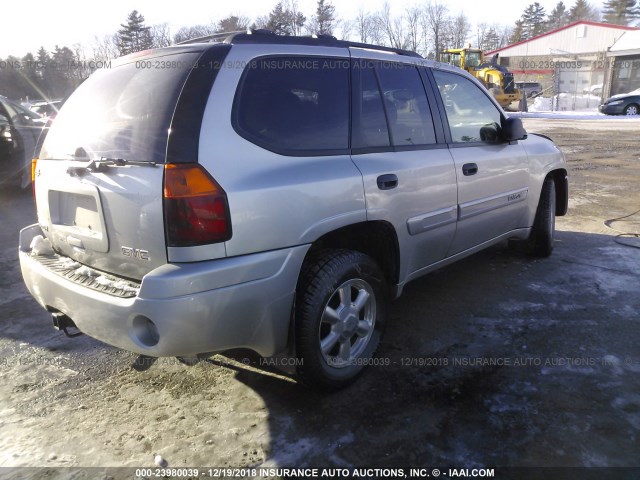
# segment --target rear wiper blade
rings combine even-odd
[[[149,166],[154,167],[158,164],[156,162],[129,160],[122,158],[116,158],[102,157],[98,160],[92,160],[87,167],[91,166],[92,164],[99,167],[100,165],[111,166],[121,166],[132,165]]]
[[[83,176],[90,172],[102,172],[106,170],[106,167],[120,167],[130,165],[157,167],[157,163],[155,162],[128,160],[121,158],[114,158],[102,157],[99,159],[90,160],[86,166],[75,166],[67,168],[67,173],[73,177],[78,176]]]

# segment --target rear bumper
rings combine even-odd
[[[21,230],[19,255],[22,273],[26,286],[37,301],[49,311],[59,311],[71,318],[81,331],[94,338],[123,349],[150,356],[181,356],[239,348],[249,348],[264,356],[269,356],[284,350],[287,345],[291,312],[299,271],[308,247],[303,246],[238,257],[193,263],[168,264],[152,271],[143,278],[138,295],[132,298],[120,298],[84,287],[55,273],[31,256],[29,246],[34,236],[43,234],[38,224]],[[140,326],[148,324],[147,319],[154,324],[158,336],[151,342]]]

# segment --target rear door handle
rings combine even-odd
[[[386,174],[378,177],[377,182],[378,188],[381,190],[389,190],[397,187],[398,183],[398,177],[394,174]]]
[[[473,163],[463,164],[462,171],[464,176],[469,176],[474,175],[478,172],[478,168],[477,164]]]

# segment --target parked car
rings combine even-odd
[[[516,82],[516,88],[519,90],[528,98],[537,96],[542,93],[542,85],[538,82]]]
[[[24,188],[30,184],[30,167],[35,145],[42,126],[38,115],[9,100],[5,96],[0,96],[0,188],[9,185],[18,185]]]
[[[31,105],[30,110],[34,112],[42,117],[49,123],[54,119],[62,106],[63,102],[62,100],[56,100],[50,101],[37,102]]]
[[[583,90],[583,93],[586,94],[594,96],[601,97],[602,93],[603,85],[601,84],[591,85],[590,87]]]
[[[599,111],[605,114],[612,115],[640,115],[640,88],[625,94],[615,95],[606,100],[603,104],[599,106]]]
[[[34,172],[38,223],[21,230],[19,254],[25,284],[39,303],[53,315],[54,326],[66,330],[73,327],[104,342],[148,357],[205,355],[242,347],[264,356],[288,355],[297,357],[297,373],[302,382],[318,389],[336,389],[351,383],[373,359],[387,317],[388,300],[399,296],[407,282],[506,239],[522,240],[533,255],[548,256],[553,250],[555,217],[568,211],[567,169],[562,152],[547,137],[526,133],[519,118],[507,117],[482,84],[460,69],[429,61],[412,52],[337,40],[331,37],[281,37],[265,31],[232,35],[224,44],[201,43],[175,46],[122,58],[113,68],[95,73],[68,99],[46,138]],[[86,105],[95,113],[87,123]]]

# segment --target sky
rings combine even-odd
[[[126,20],[127,15],[135,8],[145,17],[147,26],[168,22],[173,35],[180,27],[216,21],[232,14],[246,16],[252,19],[267,14],[279,0],[236,0],[232,2],[215,1],[208,3],[198,0],[182,0],[164,3],[157,0],[110,0],[104,1],[54,0],[6,1],[2,8],[3,20],[0,30],[0,59],[12,55],[21,57],[28,52],[35,52],[42,46],[51,51],[55,45],[64,46],[82,45],[88,57],[92,55],[95,38],[115,33]],[[500,0],[481,1],[458,0],[443,0],[453,16],[463,11],[473,25],[484,22],[511,25],[519,18],[524,9],[535,0],[514,0],[507,2]],[[339,18],[355,18],[360,7],[369,12],[380,10],[385,0],[332,0]],[[393,13],[399,15],[407,8],[416,5],[424,5],[426,1],[408,0],[388,0]],[[314,13],[317,0],[298,0],[299,9],[308,17]],[[538,0],[548,13],[553,9],[558,0]],[[600,7],[602,2],[592,0],[591,4]],[[565,0],[566,5],[573,5],[573,0]]]

